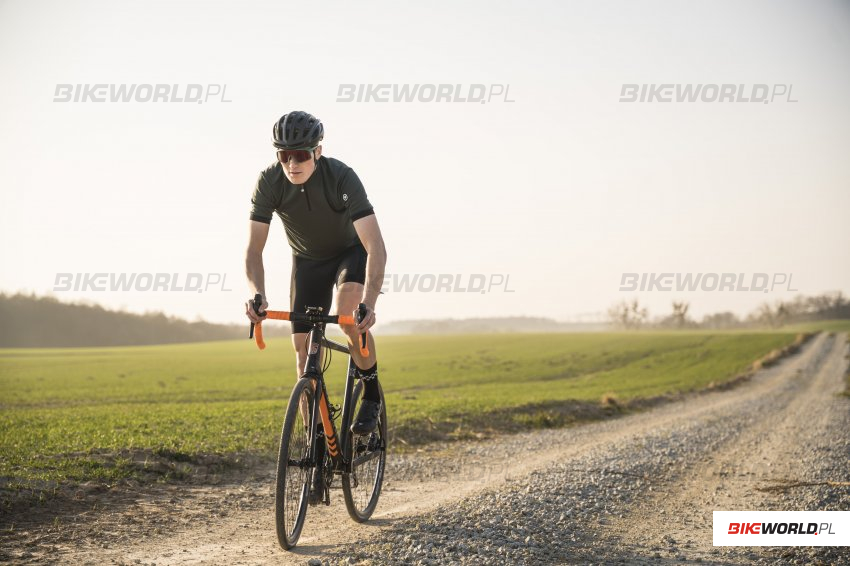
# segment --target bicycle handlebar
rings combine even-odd
[[[256,314],[264,316],[265,319],[284,320],[295,322],[334,324],[349,326],[356,326],[365,314],[365,306],[361,303],[358,308],[358,318],[347,315],[325,315],[314,313],[300,313],[285,311],[274,311],[270,310],[260,313],[259,309],[262,304],[262,295],[256,294],[252,305]],[[262,336],[262,322],[251,323],[249,338],[254,338],[259,349],[265,349],[265,343]],[[365,357],[369,357],[369,352],[366,339],[368,331],[361,334],[360,349],[360,354]]]

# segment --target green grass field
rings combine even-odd
[[[850,333],[850,320],[827,320],[823,321],[817,321],[805,323],[800,323],[784,327],[783,330],[794,332],[809,332],[822,331],[840,333]]]
[[[247,340],[241,341],[142,347],[58,349],[0,349],[0,478],[7,491],[53,485],[64,480],[109,482],[128,477],[150,479],[138,457],[192,463],[214,454],[226,463],[247,456],[272,457],[294,375],[294,359],[287,339],[272,339],[262,353]],[[383,337],[378,342],[381,378],[387,397],[391,432],[397,447],[430,441],[542,426],[555,426],[596,416],[588,408],[614,409],[634,400],[700,389],[744,373],[757,358],[793,342],[796,335],[785,332],[743,333],[680,332],[676,333],[624,333]],[[347,358],[337,354],[328,376],[330,395],[339,403]],[[155,477],[165,479],[184,476],[174,465]]]

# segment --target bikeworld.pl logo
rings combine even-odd
[[[619,102],[656,102],[661,103],[680,102],[697,102],[710,103],[715,102],[760,103],[767,104],[778,100],[788,102],[799,102],[791,98],[793,84],[754,84],[750,86],[743,84],[622,84]]]
[[[765,293],[779,291],[797,292],[799,289],[792,288],[793,273],[755,273],[751,274],[741,273],[683,273],[668,272],[664,273],[622,273],[620,283],[619,291],[632,292],[636,291],[689,292],[701,291],[708,292],[761,292]],[[782,285],[788,285],[783,290]]]
[[[843,546],[850,545],[850,511],[713,511],[713,546]]]
[[[734,522],[729,524],[727,534],[756,534],[768,535],[777,534],[802,535],[837,534],[832,531],[833,526],[832,523],[779,523],[772,522],[768,523],[740,523]]]
[[[516,289],[509,289],[509,283],[510,275],[497,273],[493,274],[450,274],[446,273],[438,274],[427,273],[417,274],[384,274],[381,293],[408,293],[412,292],[429,293],[483,293],[500,292],[513,293]]]
[[[228,103],[233,101],[225,98],[227,84],[189,84],[185,85],[175,84],[56,84],[53,102],[88,102],[101,103],[106,102],[169,103],[194,103],[201,104],[209,101]]]
[[[339,84],[336,102],[418,102],[427,103],[431,102],[440,103],[478,103],[482,104],[494,101],[511,103],[516,101],[509,98],[510,84],[473,84],[467,85],[457,84]]]
[[[227,273],[188,273],[184,274],[176,273],[56,273],[53,289],[54,292],[178,292],[195,292],[200,293],[210,291],[229,292],[233,290],[225,287]]]

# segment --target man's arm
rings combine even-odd
[[[366,276],[362,302],[373,311],[382,287],[387,256],[386,250],[376,216],[373,214],[357,220],[353,224],[360,240],[368,253],[366,268]]]
[[[261,310],[265,310],[267,306],[264,284],[264,269],[262,256],[264,247],[269,233],[270,224],[251,220],[250,227],[249,241],[245,258],[246,274],[251,295],[260,294],[263,298],[263,304]],[[246,313],[253,322],[257,322],[263,319],[256,316],[251,306],[251,301],[246,302]]]

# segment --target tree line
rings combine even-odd
[[[789,301],[780,300],[773,303],[764,303],[744,317],[738,317],[734,312],[726,311],[705,315],[700,322],[692,318],[689,313],[690,303],[683,301],[673,301],[671,313],[651,319],[648,308],[640,303],[638,299],[624,300],[612,305],[608,311],[609,322],[616,327],[626,329],[652,328],[681,329],[693,328],[724,329],[755,327],[779,328],[788,324],[825,320],[850,319],[850,302],[840,291],[811,296],[798,296]]]
[[[126,312],[109,310],[95,304],[62,302],[52,297],[21,294],[7,295],[0,292],[0,347],[63,347],[145,345],[237,339],[248,337],[248,321],[243,325],[218,324],[201,321],[192,322],[176,317],[168,316],[161,312],[154,312],[140,315]],[[265,325],[263,330],[266,335],[280,335],[288,332],[284,325]]]

